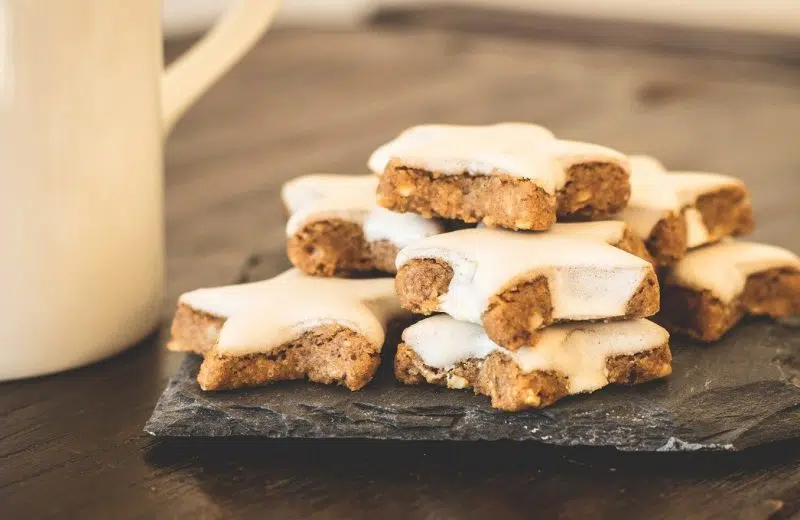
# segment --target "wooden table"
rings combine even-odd
[[[502,120],[536,121],[549,126],[560,136],[601,142],[625,151],[653,153],[675,169],[706,169],[738,175],[749,183],[759,219],[755,237],[800,251],[800,152],[800,69],[785,64],[750,61],[729,56],[661,55],[634,49],[560,43],[428,29],[379,29],[335,32],[277,31],[269,34],[250,56],[204,98],[179,125],[167,148],[168,281],[165,318],[182,290],[232,281],[252,250],[265,250],[279,271],[283,266],[283,211],[277,194],[283,180],[314,171],[362,173],[368,152],[404,127],[421,122],[487,123]],[[0,517],[10,519],[53,518],[594,518],[789,518],[800,513],[800,443],[785,443],[734,455],[640,455],[597,449],[561,449],[511,443],[408,444],[373,442],[156,441],[140,431],[160,393],[182,357],[162,349],[163,332],[114,359],[66,374],[0,385]]]

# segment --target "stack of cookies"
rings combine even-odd
[[[567,395],[594,391],[610,383],[638,383],[668,375],[672,371],[667,331],[645,319],[659,311],[659,285],[645,244],[621,221],[555,223],[559,220],[608,219],[625,208],[631,191],[629,159],[621,153],[598,145],[560,140],[539,126],[522,124],[504,124],[482,127],[427,126],[412,128],[376,151],[368,163],[380,177],[378,203],[392,210],[480,224],[476,227],[426,237],[402,249],[397,258],[396,287],[402,306],[418,314],[446,313],[425,319],[406,329],[395,360],[395,377],[406,384],[425,382],[467,389],[490,396],[493,406],[507,410],[546,406]]]
[[[715,340],[747,313],[780,316],[800,311],[800,261],[786,250],[723,238],[752,231],[753,223],[748,194],[741,182],[723,175],[666,171],[655,158],[627,156],[600,145],[557,139],[549,130],[532,124],[506,123],[487,126],[428,125],[411,128],[374,152],[367,163],[374,174],[347,176],[319,174],[296,178],[285,185],[281,194],[288,212],[287,253],[295,268],[263,282],[191,291],[181,297],[174,321],[170,349],[197,353],[205,357],[197,379],[204,390],[231,389],[302,378],[356,390],[369,383],[378,367],[388,322],[409,313],[428,316],[405,329],[394,360],[395,376],[404,384],[432,383],[488,395],[495,407],[510,410],[546,406],[567,395],[594,391],[612,383],[634,384],[666,376],[672,371],[668,331],[647,319],[663,309],[657,320],[667,328],[705,340]]]
[[[378,206],[375,196],[379,178],[370,174],[350,176],[317,174],[297,178],[283,185],[282,195],[289,217],[287,224],[287,254],[295,267],[272,279],[259,282],[196,290],[181,295],[173,324],[169,349],[202,355],[204,359],[197,378],[202,390],[219,390],[251,387],[278,381],[305,378],[318,383],[343,385],[351,390],[359,390],[372,379],[381,361],[381,353],[389,322],[409,314],[400,307],[393,280],[384,273],[395,273],[395,258],[402,247],[446,230],[444,223],[412,214],[397,213]],[[376,274],[380,277],[351,279],[354,274]]]
[[[765,315],[778,318],[800,313],[800,259],[791,252],[775,246],[735,240],[730,237],[751,233],[755,227],[748,190],[741,181],[733,177],[715,173],[678,171],[668,172],[658,160],[645,156],[631,156],[631,198],[627,207],[615,217],[621,219],[639,236],[643,238],[655,262],[660,268],[662,292],[661,310],[656,319],[669,330],[705,342],[717,341],[746,315]]]

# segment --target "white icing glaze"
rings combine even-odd
[[[376,191],[379,179],[372,175],[350,175],[314,174],[296,178],[286,183],[282,190],[282,197],[285,205],[291,215],[287,223],[286,230],[287,237],[291,237],[307,224],[328,219],[340,219],[362,225],[367,242],[386,240],[401,248],[417,239],[442,232],[444,228],[441,222],[410,213],[395,213],[378,206],[376,202]]]
[[[681,206],[670,178],[662,164],[652,156],[630,156],[631,166],[631,195],[627,207],[615,217],[627,223],[636,234],[644,239],[648,238],[658,222],[671,214],[678,214]]]
[[[487,337],[483,328],[474,324],[458,321],[448,316],[438,315],[421,321],[406,329],[402,336],[403,342],[418,354],[426,365],[440,369],[449,369],[458,363],[471,359],[483,359],[493,352],[498,351],[511,358],[524,373],[536,371],[556,371],[568,378],[569,393],[576,393],[594,391],[608,384],[606,360],[611,357],[644,352],[668,343],[669,336],[666,330],[648,320],[640,319],[604,323],[598,322],[559,324],[543,329],[537,338],[536,343],[513,352],[496,345]]]
[[[471,323],[459,321],[447,315],[439,314],[422,320],[406,328],[402,334],[402,341],[406,344],[420,356],[426,365],[440,369],[449,369],[459,363],[468,359],[483,359],[491,353],[502,348],[490,340],[481,326]]]
[[[603,323],[579,323],[558,325],[544,329],[540,335],[535,348],[525,347],[512,353],[505,351],[517,364],[523,372],[554,370],[568,376],[568,388],[570,393],[592,392],[608,384],[607,359],[621,355],[630,355],[651,350],[669,342],[669,334],[665,329],[646,319],[638,319]]]
[[[744,184],[736,178],[721,174],[700,172],[672,172],[669,176],[674,185],[677,196],[684,210],[684,217],[687,233],[687,248],[693,248],[710,243],[712,239],[699,211],[694,207],[699,197],[727,187],[740,187],[745,190]]]
[[[350,176],[326,174],[313,174],[293,179],[284,184],[281,193],[285,205],[291,216],[287,225],[287,236],[291,236],[305,225],[313,221],[337,218],[362,224],[366,215],[376,206],[376,192],[378,181],[373,175]]]
[[[392,316],[401,312],[394,288],[394,282],[392,278],[356,279],[322,278],[306,276],[296,269],[291,269],[269,280],[245,284],[195,290],[181,295],[180,302],[194,309],[226,320],[220,331],[216,349],[219,353],[233,356],[268,352],[272,349],[300,336],[304,332],[322,324],[335,323],[348,327],[366,337],[378,347],[383,344],[385,323]]]
[[[540,275],[546,276],[550,287],[553,309],[553,318],[559,320],[576,320],[599,319],[624,315],[627,304],[647,274],[652,271],[652,266],[644,260],[600,241],[589,240],[549,233],[520,233],[503,230],[483,228],[460,230],[423,239],[401,250],[396,261],[398,269],[411,260],[418,258],[433,258],[446,262],[453,268],[454,274],[447,292],[441,296],[438,309],[460,320],[479,324],[490,297],[515,280]]]
[[[739,180],[730,176],[716,173],[675,171],[670,173],[669,177],[672,182],[680,204],[683,207],[696,204],[698,198],[703,195],[709,193],[728,187],[740,187],[744,190],[744,184]]]
[[[683,209],[684,220],[686,227],[687,248],[694,248],[710,242],[711,240],[707,227],[706,227],[701,214],[695,207],[690,206]]]
[[[564,185],[566,170],[574,164],[594,161],[616,163],[628,172],[629,168],[627,157],[617,151],[594,144],[555,139],[550,131],[537,125],[521,123],[502,123],[488,126],[429,125],[413,127],[403,132],[395,139],[377,149],[370,157],[368,165],[373,172],[381,174],[392,159],[400,159],[404,165],[432,170],[445,175],[458,175],[466,173],[473,175],[489,175],[501,173],[531,180],[547,192],[553,194]]]
[[[547,230],[548,234],[571,236],[577,238],[601,241],[611,245],[616,245],[621,241],[627,227],[625,222],[609,220],[607,221],[601,221],[570,223],[556,223]]]
[[[461,141],[465,143],[471,143],[482,137],[496,135],[510,135],[515,139],[522,139],[528,142],[544,139],[551,139],[555,136],[546,128],[533,124],[508,122],[485,126],[432,124],[414,126],[403,131],[393,140],[381,146],[372,153],[368,160],[367,166],[373,173],[382,174],[391,159],[407,150],[428,145],[432,143],[446,141]]]
[[[404,247],[422,238],[444,232],[445,228],[441,221],[433,219],[428,219],[413,213],[402,213],[394,212],[376,205],[367,215],[363,224],[365,238],[370,242],[386,240],[400,248]]]
[[[666,168],[662,162],[653,156],[638,154],[638,155],[629,155],[632,170],[637,169],[641,172],[653,172],[666,173]]]
[[[550,227],[547,231],[525,231],[527,230],[516,231],[516,233],[524,233],[534,235],[545,233],[564,236],[573,236],[577,238],[602,241],[611,245],[615,245],[622,239],[627,227],[625,222],[613,220],[605,221],[576,222],[572,223],[556,223]],[[490,229],[482,222],[475,226],[479,229],[486,228]]]
[[[627,207],[614,217],[627,223],[638,236],[647,239],[658,222],[672,214],[678,215],[684,209],[684,218],[687,229],[687,247],[692,248],[708,243],[711,239],[699,213],[694,207],[699,197],[726,187],[735,186],[745,187],[738,179],[722,174],[699,172],[668,172],[658,160],[649,156],[630,156],[631,168],[631,196]]]
[[[744,289],[748,276],[774,268],[789,268],[800,269],[800,258],[790,251],[776,246],[727,239],[722,242],[691,251],[673,267],[666,279],[666,283],[696,289],[709,291],[723,302],[730,302],[740,294]]]

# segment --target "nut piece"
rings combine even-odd
[[[463,389],[468,387],[468,381],[464,378],[460,376],[453,374],[448,374],[446,382],[447,388],[452,389]]]
[[[396,191],[398,195],[403,197],[407,197],[413,194],[416,190],[414,185],[410,183],[404,183],[398,185]]]

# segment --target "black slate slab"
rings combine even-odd
[[[529,440],[558,445],[612,446],[624,451],[676,451],[697,450],[734,451],[769,442],[800,437],[800,326],[796,323],[777,323],[766,320],[748,320],[715,345],[706,346],[675,338],[671,341],[674,357],[674,374],[666,380],[633,387],[610,387],[590,395],[568,398],[545,410],[508,413],[491,409],[487,398],[466,392],[428,386],[408,387],[395,382],[391,372],[391,352],[399,336],[399,326],[390,333],[383,366],[371,384],[359,393],[341,388],[300,382],[288,382],[246,391],[202,393],[195,380],[201,358],[188,356],[161,397],[144,430],[153,435],[169,437],[216,437],[249,436],[275,438],[360,438],[414,440]]]

